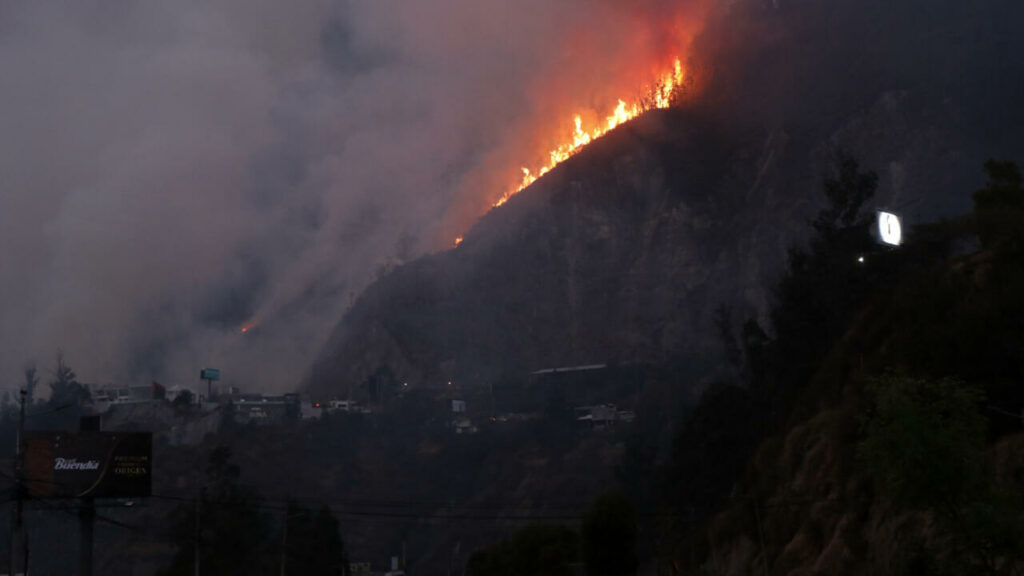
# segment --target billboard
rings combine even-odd
[[[200,379],[204,380],[208,380],[212,381],[219,380],[220,372],[219,374],[219,369],[214,369],[209,368],[205,369],[202,369],[200,373]]]
[[[29,496],[39,498],[142,497],[150,495],[152,472],[152,434],[147,432],[28,432],[25,441],[24,481]]]
[[[902,241],[902,230],[900,218],[895,214],[883,211],[877,213],[877,226],[876,230],[880,241],[885,244],[893,246],[899,246]]]

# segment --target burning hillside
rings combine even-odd
[[[504,125],[497,125],[499,143],[488,150],[474,168],[458,184],[457,198],[445,227],[448,244],[455,235],[455,246],[462,241],[462,234],[483,212],[499,206],[574,155],[581,149],[610,131],[650,110],[667,108],[694,91],[694,79],[687,66],[692,41],[704,22],[706,2],[690,2],[672,9],[646,2],[626,15],[615,9],[604,15],[581,15],[580,26],[565,37],[559,49],[551,54],[550,65],[538,70],[522,88],[522,98],[528,102],[527,113]]]
[[[619,98],[614,109],[604,116],[603,121],[589,120],[585,129],[583,118],[584,112],[574,114],[572,121],[573,129],[564,133],[562,142],[548,153],[547,163],[533,169],[522,167],[523,177],[517,185],[503,194],[492,206],[496,207],[502,205],[513,195],[524,189],[560,163],[572,156],[582,147],[620,125],[651,109],[662,109],[668,107],[684,84],[686,77],[681,61],[677,58],[670,69],[660,74],[655,82],[641,91],[640,95],[629,102]],[[593,111],[588,116],[594,116]]]
[[[531,168],[526,166],[521,167],[522,176],[520,180],[508,188],[490,207],[503,206],[511,197],[524,189],[558,165],[574,155],[583,147],[619,126],[649,110],[667,108],[680,98],[688,78],[680,59],[676,58],[673,63],[657,76],[651,84],[643,87],[628,101],[620,98],[614,106],[601,114],[592,110],[582,110],[573,114],[571,122],[556,133],[553,140],[559,143],[548,151],[545,160],[540,161]],[[453,243],[456,247],[462,242],[464,236],[458,236]]]

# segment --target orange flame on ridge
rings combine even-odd
[[[604,121],[588,129],[584,129],[582,114],[575,114],[573,118],[574,129],[567,135],[562,143],[548,153],[548,161],[543,165],[532,170],[525,166],[521,168],[523,175],[520,180],[501,196],[491,207],[498,207],[504,204],[514,195],[524,189],[559,164],[577,153],[581,148],[622,124],[649,110],[669,108],[676,91],[684,84],[687,77],[680,61],[677,57],[671,69],[662,72],[651,85],[629,103],[622,99],[618,100],[617,106],[605,117]],[[461,237],[455,241],[457,246],[461,241]]]

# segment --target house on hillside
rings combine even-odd
[[[639,364],[588,364],[544,369],[533,371],[530,375],[527,388],[531,391],[534,401],[542,402],[545,410],[549,412],[570,412],[571,406],[592,405],[614,401],[630,403],[626,400],[635,396],[642,388],[644,383],[645,367]]]
[[[470,418],[464,415],[460,415],[452,420],[451,426],[456,434],[475,434],[478,430],[477,426],[475,426]]]
[[[349,562],[349,572],[353,576],[405,576],[404,563],[404,559],[400,561],[399,556],[391,556],[388,570],[374,570],[370,562]]]
[[[593,428],[601,429],[612,426],[620,422],[625,423],[632,422],[635,418],[635,412],[628,410],[621,410],[614,404],[601,404],[590,406],[579,406],[574,409],[574,413],[578,422],[588,424]]]

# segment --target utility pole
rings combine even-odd
[[[14,574],[15,564],[16,532],[16,508],[17,504],[16,501],[12,503],[12,508],[10,528],[9,557],[9,565],[8,574]],[[15,492],[18,490],[17,484],[15,484]]]
[[[19,423],[16,438],[15,467],[14,471],[15,487],[15,509],[12,515],[12,522],[10,544],[9,567],[9,574],[15,575],[17,534],[21,531],[22,523],[23,499],[23,454],[22,445],[24,433],[25,405],[27,393],[27,389],[20,389]],[[25,552],[26,564],[28,555],[26,541],[25,546]],[[23,566],[24,570],[27,574],[27,566]]]
[[[94,518],[95,520],[95,512],[94,501],[92,497],[86,497],[81,500],[81,506],[79,510],[79,533],[80,537],[79,548],[79,576],[92,576],[93,570]]]
[[[93,569],[94,530],[96,511],[93,497],[91,494],[80,499],[79,516],[79,576],[92,576]],[[88,417],[82,416],[79,421],[79,432],[86,431],[100,431],[100,416]]]
[[[194,576],[200,576],[200,536],[201,532],[200,527],[200,490],[197,482],[195,504],[195,516],[194,539]]]
[[[289,512],[286,505],[283,522],[282,533],[281,555],[280,568],[280,576],[286,576],[287,550],[287,535]]]

